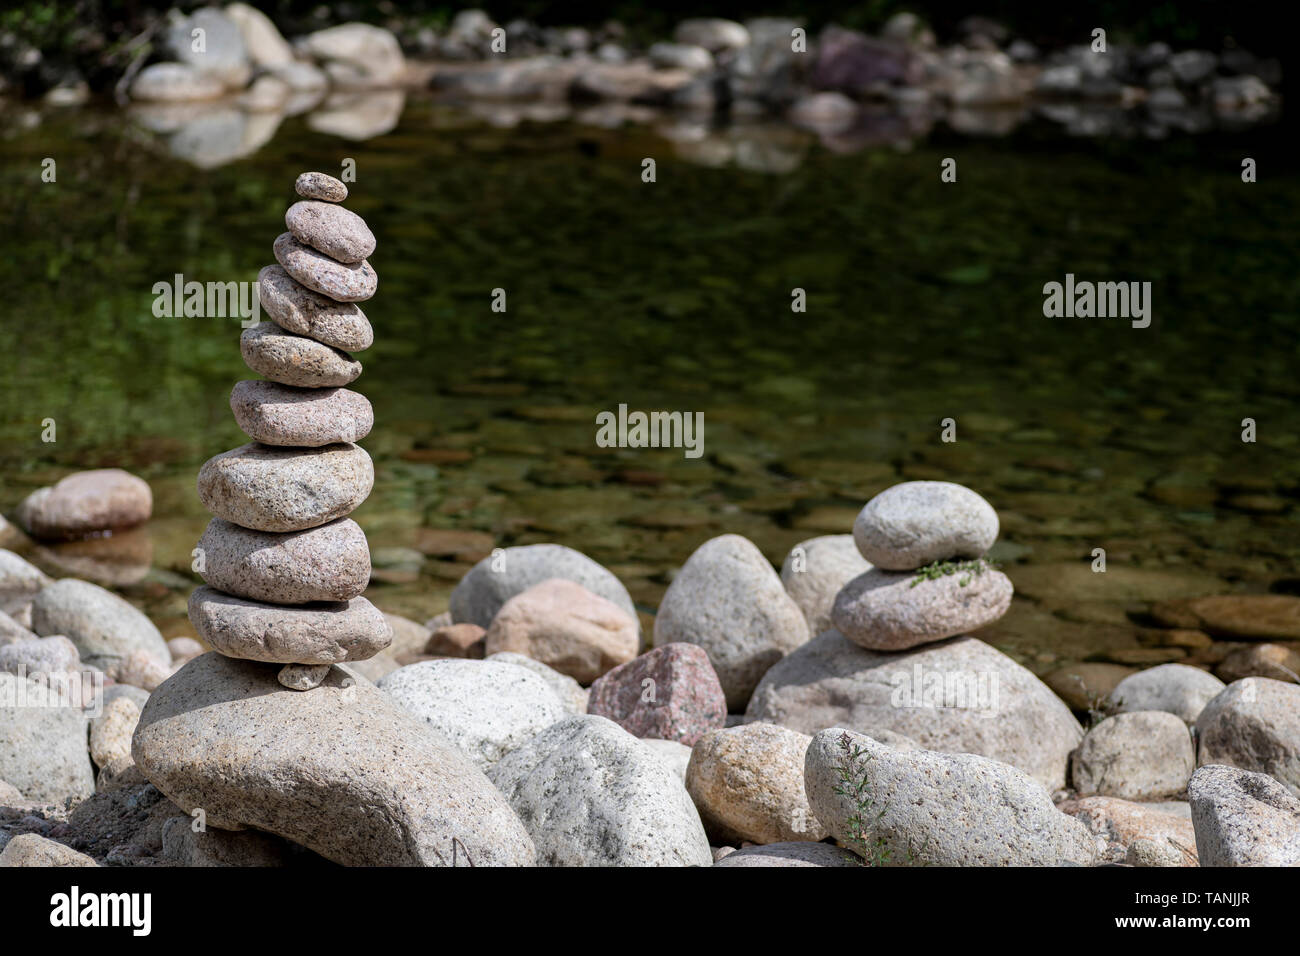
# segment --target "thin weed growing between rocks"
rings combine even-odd
[[[1116,712],[1115,707],[1109,700],[1107,694],[1088,694],[1087,721],[1084,730],[1089,731]],[[1082,679],[1076,676],[1075,678],[1086,693],[1086,687]]]
[[[864,866],[885,866],[892,858],[892,851],[886,846],[883,837],[872,835],[873,824],[881,819],[889,806],[885,804],[877,811],[875,797],[868,792],[865,771],[855,771],[855,762],[861,760],[865,762],[873,758],[863,747],[854,744],[846,731],[839,739],[839,745],[844,757],[835,765],[839,781],[833,791],[836,795],[848,798],[853,803],[855,810],[845,821],[848,831],[846,839],[862,849],[859,855]],[[909,845],[906,861],[910,864],[915,861],[916,855]]]

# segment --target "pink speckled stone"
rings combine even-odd
[[[680,642],[661,646],[609,671],[591,685],[587,713],[607,717],[637,737],[673,740],[692,746],[708,731],[724,727],[727,713],[725,696],[718,677],[703,648],[695,644]]]
[[[280,235],[272,245],[276,259],[288,275],[306,287],[338,302],[366,301],[374,295],[377,287],[377,275],[366,259],[350,264],[341,263],[296,239],[291,233],[287,232]]]

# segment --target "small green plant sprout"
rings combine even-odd
[[[916,575],[908,587],[915,587],[924,581],[935,580],[955,574],[962,574],[958,585],[965,588],[974,577],[981,575],[985,569],[997,569],[999,565],[981,558],[959,562],[950,560],[936,561],[917,570]]]
[[[1107,694],[1101,693],[1091,693],[1080,676],[1074,674],[1073,679],[1079,686],[1087,701],[1087,722],[1085,730],[1090,730],[1102,721],[1115,713],[1120,701],[1112,702]]]
[[[872,835],[873,826],[886,812],[887,806],[881,806],[877,812],[874,796],[868,791],[865,768],[858,769],[858,761],[864,763],[873,757],[864,748],[854,743],[846,731],[838,740],[842,755],[835,767],[839,779],[832,792],[847,799],[853,804],[853,811],[846,819],[846,841],[854,844],[864,866],[882,866],[889,862],[892,852],[885,844],[883,837]]]

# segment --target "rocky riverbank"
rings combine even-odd
[[[659,121],[702,162],[725,147],[709,130],[719,122],[806,130],[839,151],[914,140],[941,122],[963,133],[1002,136],[1034,116],[1060,124],[1074,134],[1160,136],[1254,123],[1274,115],[1279,104],[1280,65],[1238,48],[1176,50],[1161,41],[1140,46],[1096,39],[1056,50],[1042,50],[995,22],[968,17],[945,45],[917,16],[898,13],[873,33],[768,16],[740,22],[710,18],[683,20],[669,37],[639,45],[618,22],[592,28],[543,28],[522,19],[499,25],[479,9],[458,12],[442,31],[395,22],[396,31],[366,23],[344,23],[286,37],[274,22],[248,4],[161,16],[128,43],[118,43],[113,69],[97,72],[94,91],[77,65],[54,66],[16,34],[0,39],[8,95],[37,95],[48,105],[80,104],[97,92],[114,95],[144,128],[165,138],[171,151],[202,166],[216,165],[252,153],[272,136],[282,118],[306,114],[311,128],[355,141],[382,135],[397,126],[408,93],[425,89],[498,125],[569,119],[600,126]]]
[[[987,560],[1000,532],[999,514],[974,490],[932,479],[895,485],[866,502],[849,532],[806,540],[791,550],[779,574],[749,540],[730,533],[703,542],[675,575],[647,630],[619,577],[574,549],[548,544],[495,548],[462,576],[444,613],[424,625],[390,614],[380,623],[392,646],[323,659],[279,646],[276,654],[232,652],[223,627],[213,654],[188,637],[165,641],[149,619],[111,592],[72,578],[56,582],[12,551],[0,551],[0,805],[0,864],[137,865],[775,865],[1258,865],[1300,862],[1300,677],[1293,667],[1300,634],[1300,597],[1226,595],[1160,603],[1151,611],[1169,634],[1230,636],[1248,650],[1218,677],[1185,663],[1039,679],[985,641],[1011,601],[1011,581]],[[241,648],[292,638],[293,615],[329,613],[330,603],[295,608],[315,579],[313,565],[275,557],[290,541],[315,532],[279,530],[240,574],[224,574],[222,556],[208,570],[258,613],[233,629],[267,628]],[[119,472],[93,474],[34,495],[17,513],[29,530],[60,535],[124,526],[149,513],[141,488]],[[266,485],[239,516],[295,507]],[[312,501],[331,475],[305,472],[294,485]],[[301,682],[283,679],[284,664],[318,669]],[[1111,579],[1083,564],[1103,590]]]

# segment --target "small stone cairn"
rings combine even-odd
[[[364,396],[344,387],[360,376],[361,364],[348,353],[370,347],[374,332],[357,303],[372,297],[378,278],[367,260],[377,243],[363,219],[339,205],[349,194],[344,183],[320,172],[300,174],[294,188],[301,198],[285,214],[288,231],[274,241],[276,264],[262,269],[258,277],[260,305],[271,318],[243,331],[240,346],[247,365],[266,380],[239,381],[229,399],[236,421],[253,442],[211,458],[198,472],[198,495],[213,517],[200,542],[200,572],[208,585],[193,591],[188,614],[199,635],[225,657],[282,664],[278,682],[295,691],[318,687],[332,664],[369,659],[392,643],[392,632],[382,613],[361,595],[370,580],[370,551],[364,532],[347,516],[367,498],[373,485],[373,465],[367,453],[354,443],[367,436],[373,424],[372,406]]]
[[[854,522],[853,537],[860,554],[874,567],[849,581],[837,594],[831,614],[833,624],[848,640],[873,651],[900,651],[969,632],[998,620],[1009,608],[1013,592],[1012,582],[983,558],[998,536],[999,524],[996,512],[984,498],[962,485],[940,481],[912,481],[893,486],[869,500]]]

